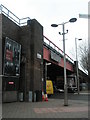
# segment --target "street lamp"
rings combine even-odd
[[[83,39],[79,38],[81,39],[75,38],[75,42],[76,52],[76,71],[77,83],[78,93],[78,95],[80,91],[79,86],[79,79],[78,66],[78,62],[77,49],[77,40],[79,40],[79,41]]]
[[[46,61],[45,66],[45,81],[44,85],[45,89],[44,87],[44,92],[46,95],[46,87],[47,75],[48,71],[47,70],[47,66],[51,65],[51,63],[47,63]]]
[[[53,24],[50,26],[55,27],[59,27],[57,26],[62,25],[63,33],[62,31],[63,39],[63,45],[64,59],[64,106],[68,106],[67,92],[67,85],[66,72],[66,60],[65,47],[65,33],[66,35],[65,30],[65,24],[71,22],[76,22],[78,20],[75,18],[71,18],[69,21],[61,23],[62,24]],[[68,31],[67,30],[67,32],[68,32]],[[59,34],[60,34],[60,33],[59,32]]]

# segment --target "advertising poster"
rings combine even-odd
[[[6,37],[5,41],[4,56],[4,65],[3,72],[4,70],[4,75],[6,75],[9,76],[7,75],[12,76],[19,76],[20,74],[20,59],[21,49],[21,45],[16,42],[12,40],[7,37]]]

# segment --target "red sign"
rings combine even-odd
[[[13,85],[14,83],[15,82],[10,82],[8,83]]]
[[[13,58],[13,52],[9,50],[6,50],[6,59],[12,62]]]

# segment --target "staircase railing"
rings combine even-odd
[[[13,13],[4,6],[1,4],[0,7],[0,13],[2,13],[7,17],[9,18],[18,25],[20,26],[25,25],[26,25],[28,20],[30,20],[30,18],[28,17],[20,19]]]

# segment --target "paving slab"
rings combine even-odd
[[[80,101],[76,100],[68,100],[68,106],[64,106],[64,100],[62,99],[49,99],[48,102],[44,101],[45,102],[20,102],[8,103],[4,103],[2,106],[2,117],[5,118],[88,118],[88,101],[78,100]]]

